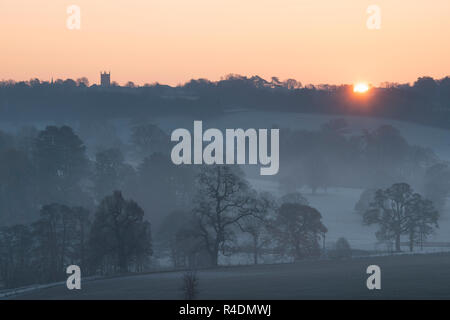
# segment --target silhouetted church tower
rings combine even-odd
[[[101,86],[104,87],[109,87],[110,85],[110,71],[109,73],[105,72],[101,72]]]

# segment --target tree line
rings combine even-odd
[[[281,189],[288,192],[304,187],[311,189],[312,193],[332,187],[342,187],[361,188],[372,191],[380,187],[387,187],[399,181],[407,183],[433,202],[438,210],[442,210],[450,193],[450,166],[446,161],[442,161],[431,149],[409,144],[397,129],[389,125],[382,125],[372,130],[364,130],[360,133],[352,133],[348,124],[344,119],[334,119],[326,123],[318,130],[293,130],[283,129],[280,138],[280,171],[278,175],[278,181]]]
[[[122,273],[130,271],[143,271],[149,266],[152,249],[150,223],[144,219],[144,212],[135,201],[124,199],[120,191],[115,191],[112,195],[106,196],[97,207],[95,213],[92,217],[88,209],[81,207],[70,207],[62,204],[54,203],[42,206],[39,219],[31,224],[18,224],[0,228],[0,277],[6,288],[38,283],[43,283],[59,281],[66,277],[65,271],[68,266],[74,264],[80,266],[84,275]]]
[[[0,82],[0,117],[6,120],[37,120],[46,121],[57,119],[93,119],[136,117],[167,113],[187,114],[212,115],[236,108],[256,110],[329,114],[338,115],[365,115],[410,121],[428,125],[449,128],[450,118],[450,78],[435,79],[426,76],[420,77],[412,84],[386,83],[372,89],[363,97],[356,96],[351,85],[308,85],[294,79],[281,80],[275,76],[268,80],[255,76],[249,77],[231,74],[218,81],[212,81],[205,79],[193,79],[186,83],[175,87],[156,83],[137,86],[129,81],[124,87],[114,83],[112,87],[107,89],[94,85],[90,85],[86,78],[75,79],[57,79],[53,82],[36,79],[18,82],[11,80]]]

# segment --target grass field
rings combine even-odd
[[[376,257],[337,261],[305,261],[293,264],[267,265],[236,267],[225,267],[213,270],[203,270],[198,272],[199,282],[199,299],[450,299],[450,254],[428,254],[426,255],[411,255]],[[38,290],[14,297],[16,299],[182,299],[182,293],[180,292],[182,272],[167,272],[114,278],[83,282],[81,290],[70,291],[63,285]],[[381,267],[381,290],[368,290],[366,286],[367,275],[366,268],[373,263]]]

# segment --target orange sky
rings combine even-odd
[[[376,85],[383,81],[410,82],[423,75],[439,78],[450,74],[450,0],[275,0],[58,0],[0,0],[0,79],[26,80],[36,77],[43,79],[88,77],[91,83],[99,82],[99,70],[112,70],[112,79],[122,84],[130,80],[138,84],[157,82],[175,85],[193,78],[205,78],[216,80],[230,72],[250,76],[257,74],[268,79],[277,75],[280,79],[295,78],[303,83],[328,84],[352,83],[363,80]],[[381,30],[370,30],[366,27],[367,7],[376,3],[382,10]],[[66,8],[73,3],[81,7],[81,30],[69,30],[66,26],[67,17]]]

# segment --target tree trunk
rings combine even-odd
[[[84,238],[85,238],[84,222],[81,218],[80,221],[80,259],[80,263],[82,268],[84,267],[85,263],[84,264],[85,260],[84,256],[85,254],[85,246],[84,242],[85,242]]]
[[[253,242],[254,248],[253,247],[254,254],[254,264],[257,265],[258,263],[258,241],[256,237],[254,237],[254,244]]]
[[[424,234],[421,230],[420,232],[420,248],[421,252],[423,250]]]
[[[213,250],[211,259],[212,259],[211,263],[213,267],[217,267],[218,265],[219,248],[219,244],[217,241],[214,246],[214,250]]]
[[[400,252],[401,251],[400,246],[400,234],[397,234],[395,240],[395,242],[396,252]]]
[[[121,249],[120,247],[118,256],[119,268],[121,273],[125,273],[128,271],[127,268],[127,258],[125,252],[125,251],[122,247]]]
[[[215,251],[212,256],[212,259],[211,263],[213,267],[217,267],[218,265],[218,251]]]

